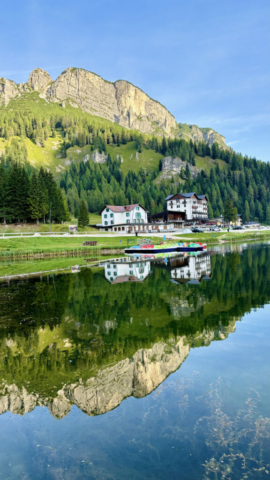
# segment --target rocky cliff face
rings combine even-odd
[[[221,135],[217,132],[210,128],[200,128],[195,125],[180,124],[178,124],[179,132],[179,136],[186,140],[190,139],[195,142],[203,141],[211,146],[212,146],[214,142],[218,143],[222,148],[228,148],[225,143],[225,137]]]
[[[183,161],[179,158],[178,157],[174,158],[170,156],[169,157],[165,157],[163,160],[162,167],[162,172],[159,177],[160,181],[162,179],[167,179],[172,177],[172,176],[180,174],[182,168],[185,170],[187,163],[188,162]],[[191,175],[194,178],[196,178],[198,174],[201,170],[192,165],[188,164]]]
[[[27,82],[17,85],[11,80],[0,79],[0,104],[8,105],[9,101],[24,92],[33,90],[40,92],[40,96],[48,101],[61,103],[64,108],[68,101],[73,107],[80,108],[84,111],[96,116],[104,118],[130,129],[138,130],[144,133],[177,137],[181,137],[195,141],[203,140],[211,145],[216,142],[225,147],[225,138],[220,135],[212,129],[201,129],[195,125],[177,124],[175,118],[163,105],[151,98],[139,88],[124,80],[120,80],[112,83],[91,72],[77,68],[69,68],[62,72],[54,82],[48,73],[38,67],[32,71]]]
[[[52,82],[52,79],[49,74],[45,71],[39,68],[38,68],[34,70],[33,70],[30,75],[27,83],[30,88],[36,91],[42,91],[46,87]]]
[[[106,81],[97,75],[82,69],[68,68],[50,86],[47,90],[45,95],[48,100],[55,102],[64,101],[68,100],[73,106],[82,108],[85,111],[112,121],[131,129],[136,129],[148,133],[152,133],[156,128],[160,128],[164,133],[171,134],[171,128],[176,128],[176,122],[174,118],[167,110],[167,109],[152,99],[138,88],[127,82],[122,80],[112,83]]]
[[[0,107],[2,103],[5,106],[7,106],[10,100],[18,95],[20,91],[19,86],[15,84],[12,80],[8,80],[3,78],[0,78]]]

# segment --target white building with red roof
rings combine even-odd
[[[111,227],[115,225],[143,224],[148,224],[148,213],[146,209],[139,204],[135,204],[133,205],[118,206],[108,205],[105,206],[100,213],[102,218],[102,227]]]

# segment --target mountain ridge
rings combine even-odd
[[[200,128],[195,125],[188,125],[176,122],[175,118],[163,104],[153,99],[140,88],[125,80],[118,80],[114,82],[107,81],[97,74],[80,68],[68,67],[54,81],[44,69],[36,68],[30,73],[27,83],[17,84],[12,80],[0,78],[0,107],[7,107],[11,100],[19,98],[24,93],[35,91],[39,92],[40,96],[48,102],[61,103],[64,109],[67,101],[72,106],[93,115],[109,120],[129,129],[137,130],[143,133],[160,136],[164,135],[168,137],[190,139],[194,141],[204,141],[211,146],[215,141],[223,148],[227,148],[224,137],[211,128]]]

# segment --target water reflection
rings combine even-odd
[[[203,280],[210,280],[211,274],[211,262],[209,253],[202,254],[188,255],[182,259],[178,261],[177,267],[171,271],[171,277],[174,282],[184,284],[184,283],[195,284],[199,284]]]
[[[235,324],[246,311],[270,301],[269,281],[270,263],[269,249],[247,249],[240,254],[236,252],[225,255],[208,255],[173,257],[151,262],[131,259],[117,262],[108,262],[100,268],[83,270],[77,275],[59,275],[2,285],[0,292],[1,313],[0,318],[0,373],[3,380],[0,389],[0,414],[9,410],[15,413],[24,414],[39,406],[47,405],[54,418],[64,418],[73,404],[89,415],[96,415],[115,409],[127,396],[143,397],[151,392],[182,364],[192,348],[209,345],[212,341],[225,339],[235,328]],[[171,279],[186,283],[186,289],[179,289]],[[199,282],[202,278],[210,278],[212,269],[211,282]],[[196,289],[190,284],[192,279],[197,281]]]
[[[111,261],[107,263],[103,263],[105,274],[105,278],[112,284],[128,282],[143,282],[150,273],[150,261],[138,261],[138,259],[126,258],[119,258]]]

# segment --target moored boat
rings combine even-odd
[[[195,252],[204,251],[208,248],[206,244],[191,242],[184,242],[182,243],[161,243],[158,245],[151,244],[149,245],[136,245],[125,249],[125,254],[148,254],[148,255],[160,253],[177,252]]]

